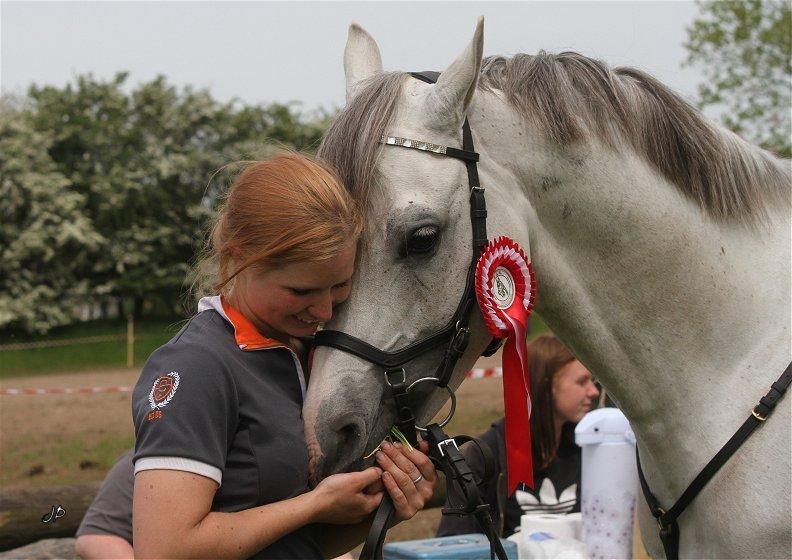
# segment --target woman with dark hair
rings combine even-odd
[[[521,485],[510,498],[506,492],[506,459],[504,435],[504,418],[497,419],[479,439],[490,448],[498,460],[499,468],[490,480],[482,480],[485,501],[490,504],[495,527],[500,527],[501,537],[509,537],[520,525],[520,517],[525,513],[568,513],[580,511],[580,449],[574,442],[574,426],[595,406],[599,392],[589,371],[552,335],[541,335],[528,344],[528,364],[531,380],[531,428],[535,487],[532,489]],[[438,537],[479,532],[473,517],[443,516],[438,531]],[[485,473],[483,457],[474,444],[466,446],[465,453],[472,470],[480,479]],[[464,502],[457,488],[447,499],[446,507]]]

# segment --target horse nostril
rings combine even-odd
[[[340,447],[345,449],[354,446],[356,442],[360,439],[362,432],[359,426],[354,422],[342,426],[337,432],[339,436],[339,441]]]
[[[318,439],[322,447],[324,459],[322,469],[326,476],[333,473],[344,471],[361,458],[367,434],[365,418],[357,412],[346,411],[340,414],[336,414],[321,431]]]

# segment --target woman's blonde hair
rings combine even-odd
[[[204,256],[196,266],[194,288],[198,296],[214,293],[227,294],[236,276],[248,267],[277,268],[289,263],[328,261],[335,257],[350,240],[357,240],[362,230],[362,216],[357,204],[330,167],[306,156],[292,152],[282,152],[267,160],[249,163],[232,183],[213,225]]]

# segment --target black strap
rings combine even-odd
[[[481,441],[480,439],[469,436],[462,435],[453,437],[458,447],[468,443],[473,443],[482,457],[483,471],[481,479],[477,484],[489,483],[500,471],[500,467],[495,454],[487,443]]]
[[[730,458],[759,425],[765,421],[783,396],[792,381],[792,362],[777,381],[772,384],[769,392],[760,399],[759,403],[737,431],[694,479],[670,509],[664,510],[650,489],[643,473],[636,446],[637,464],[640,484],[651,513],[657,519],[660,529],[660,537],[668,560],[677,560],[679,555],[679,527],[677,519],[717,472]]]
[[[465,290],[452,320],[455,328],[455,333],[448,346],[436,375],[439,380],[438,386],[442,388],[448,384],[455,365],[466,349],[469,341],[468,322],[475,301],[474,284],[474,275],[477,262],[487,243],[486,221],[487,213],[484,192],[480,185],[477,167],[478,156],[476,152],[468,119],[464,118],[463,129],[462,150],[448,147],[446,155],[460,159],[465,163],[470,191],[470,212],[472,232],[472,257],[467,279]],[[412,73],[411,76],[429,83],[435,83],[440,76],[438,72],[427,71]]]
[[[447,496],[451,495],[451,486],[454,482],[458,484],[465,499],[465,503],[455,507],[446,508],[442,510],[444,515],[472,515],[476,520],[477,524],[490,543],[490,555],[492,559],[495,555],[500,560],[507,560],[506,554],[493,523],[490,511],[490,505],[484,502],[479,492],[476,478],[458,447],[457,440],[466,441],[465,437],[455,438],[449,438],[438,424],[432,424],[427,427],[426,438],[429,444],[429,452],[432,459],[445,474],[447,487]]]
[[[663,519],[665,511],[659,504],[659,502],[649,488],[642,471],[638,454],[638,449],[636,445],[636,457],[640,484],[645,498],[649,507],[650,511],[657,521],[659,526],[659,534],[667,560],[678,560],[679,540],[679,528],[676,518],[672,519]]]
[[[420,72],[410,72],[411,76],[415,77],[415,78],[430,84],[436,83],[439,78],[441,73],[437,71],[424,71]]]
[[[361,560],[380,560],[383,556],[383,546],[388,527],[395,512],[395,508],[390,497],[386,495],[377,510],[359,558]],[[477,445],[483,456],[485,469],[482,481],[488,481],[498,468],[498,464],[489,446],[474,438],[467,436],[458,436],[453,439],[457,448],[468,442],[472,442]],[[450,468],[446,467],[446,484],[450,487],[447,491],[448,496],[452,480],[461,480],[472,481],[474,485],[479,484],[463,457],[455,455],[456,449],[451,449],[452,462],[457,466]],[[451,510],[449,514],[465,515],[469,514],[478,515],[481,519],[478,524],[486,536],[490,531],[497,541],[498,536],[490,519],[488,526],[486,518],[479,509],[479,505],[475,501],[479,495],[477,489],[467,501],[466,507],[456,510]],[[444,433],[440,430],[441,441],[448,440]],[[438,454],[434,454],[432,459],[438,462]],[[442,470],[445,462],[439,461]],[[484,504],[488,508],[486,512],[489,516],[489,506]],[[474,507],[470,507],[472,499]],[[491,543],[493,540],[488,536]],[[492,527],[491,532],[488,527]]]
[[[454,331],[454,322],[449,322],[445,327],[425,338],[410,344],[397,351],[390,352],[381,350],[360,339],[340,331],[326,330],[321,330],[315,333],[313,343],[317,346],[329,346],[346,352],[366,360],[387,370],[400,367],[422,354],[447,342]]]
[[[365,542],[360,554],[359,560],[381,560],[383,557],[383,545],[388,527],[395,511],[395,508],[390,497],[386,494],[377,510]]]
[[[446,154],[447,156],[462,160],[467,164],[471,162],[474,163],[479,161],[479,154],[476,152],[468,150],[461,150],[456,148],[450,147],[446,147]]]
[[[390,387],[391,395],[395,402],[397,415],[396,425],[412,446],[417,446],[417,432],[415,428],[416,421],[409,403],[409,395],[407,391],[406,374],[403,369],[385,371],[386,384]],[[360,560],[376,560],[381,559],[383,555],[382,548],[389,524],[396,509],[389,495],[385,495],[377,510],[362,550],[360,556]]]
[[[408,385],[406,382],[406,374],[403,369],[393,371],[385,371],[386,383],[390,387],[391,395],[395,402],[396,408],[396,425],[412,446],[417,446],[417,432],[415,426],[416,420],[409,402]]]
[[[504,344],[505,340],[504,338],[493,338],[489,345],[487,347],[482,353],[482,356],[489,357],[495,354],[501,347]]]

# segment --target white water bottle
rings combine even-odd
[[[637,488],[638,484],[634,434],[624,414],[616,408],[601,408],[589,412],[578,424],[575,430],[576,442],[582,449],[581,505],[582,520],[581,536],[592,559],[607,558],[632,558],[633,523]]]

